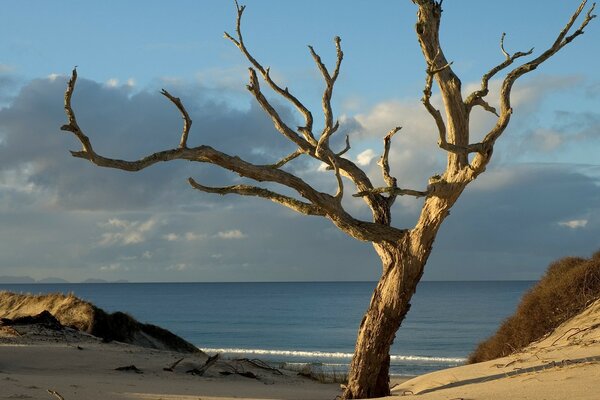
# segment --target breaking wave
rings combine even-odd
[[[201,350],[207,353],[218,353],[240,355],[277,356],[281,356],[293,358],[311,358],[352,359],[352,353],[336,352],[308,351],[282,350],[252,349],[228,348],[201,348]],[[467,358],[448,357],[420,356],[416,355],[390,355],[391,361],[397,361],[431,363],[445,363],[452,364],[465,362]]]

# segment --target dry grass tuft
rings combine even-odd
[[[561,324],[581,312],[590,304],[600,298],[600,250],[589,259],[570,257],[562,259],[551,264],[542,279],[524,295],[514,315],[505,320],[494,335],[480,344],[470,356],[468,362],[472,363],[481,362],[509,355],[520,350],[551,332]]]

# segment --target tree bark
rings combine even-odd
[[[390,395],[389,376],[390,357],[389,352],[397,331],[410,308],[410,302],[423,271],[426,260],[419,260],[410,254],[410,235],[406,235],[404,239],[397,244],[374,245],[383,262],[383,274],[374,292],[368,309],[360,325],[354,356],[350,368],[349,380],[343,395],[344,399],[357,399],[383,397]]]

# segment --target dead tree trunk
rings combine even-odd
[[[449,214],[449,210],[458,198],[466,185],[455,184],[452,191],[447,191],[445,196],[429,197],[426,201],[419,220],[415,228],[407,232],[400,241],[394,243],[374,244],[375,249],[382,260],[383,273],[373,293],[369,307],[360,325],[354,354],[350,369],[349,378],[343,395],[343,399],[358,399],[382,397],[390,395],[389,379],[390,349],[398,329],[410,309],[410,302],[424,271],[424,267],[431,252],[434,240],[443,221]]]
[[[409,257],[407,253],[407,240],[403,240],[399,246],[385,245],[379,245],[375,246],[382,260],[383,266],[383,273],[372,296],[369,307],[360,325],[353,359],[350,368],[349,380],[344,393],[344,398],[351,399],[382,397],[390,395],[389,380],[390,348],[393,342],[397,331],[410,308],[410,300],[416,289],[418,279],[411,279],[404,274],[409,268]]]
[[[337,58],[334,68],[328,69],[313,48],[309,46],[310,53],[326,84],[322,97],[323,127],[319,133],[315,130],[313,115],[288,87],[282,88],[270,77],[270,72],[253,57],[244,42],[241,30],[241,20],[245,7],[237,5],[236,35],[225,34],[250,62],[248,90],[271,119],[277,131],[297,147],[295,151],[273,164],[264,165],[254,164],[204,145],[190,148],[186,145],[192,121],[181,100],[163,89],[162,94],[177,107],[184,121],[178,146],[132,161],[104,157],[94,151],[91,141],[78,124],[71,102],[78,76],[75,69],[65,91],[65,111],[68,121],[61,129],[72,133],[82,145],[82,150],[72,152],[72,156],[87,160],[99,166],[135,172],[161,162],[179,159],[213,164],[250,180],[284,186],[292,195],[286,195],[261,187],[242,184],[220,187],[208,187],[189,177],[191,187],[206,193],[252,196],[268,199],[302,214],[327,218],[342,231],[359,240],[372,242],[383,263],[383,271],[367,312],[361,323],[344,398],[349,399],[384,396],[389,394],[389,351],[396,332],[410,307],[410,301],[420,279],[440,226],[467,185],[483,172],[490,161],[495,143],[508,126],[512,113],[510,95],[513,85],[520,76],[532,71],[579,35],[594,17],[592,5],[577,30],[569,33],[585,6],[586,0],[582,2],[551,46],[537,57],[511,70],[503,79],[499,95],[500,110],[496,111],[484,98],[489,94],[488,84],[493,77],[522,57],[529,56],[533,50],[509,54],[504,47],[504,34],[499,41],[504,60],[482,76],[480,88],[463,99],[460,80],[453,71],[440,46],[439,29],[442,14],[441,1],[429,0],[412,0],[418,7],[416,30],[427,68],[422,102],[434,121],[439,135],[438,146],[447,154],[447,165],[444,173],[430,177],[426,190],[400,189],[396,178],[391,175],[388,157],[392,138],[401,128],[394,128],[384,138],[383,154],[380,163],[386,187],[375,188],[366,173],[344,155],[351,147],[347,136],[345,149],[334,151],[329,145],[329,140],[339,127],[333,116],[331,101],[334,86],[339,75],[343,56],[340,37],[334,38]],[[335,194],[319,191],[300,178],[281,168],[301,156],[307,156],[325,164],[335,179]],[[426,197],[418,222],[411,230],[391,227],[391,208],[397,196]],[[498,117],[496,124],[479,143],[471,143],[469,132],[469,115],[476,105]],[[278,95],[296,109],[304,121],[304,125],[294,128],[286,124],[261,89],[259,77]],[[345,179],[350,180],[357,193],[352,196],[361,197],[372,212],[373,222],[356,219],[344,209],[342,202],[345,192]],[[430,102],[435,80],[444,105],[445,118]]]

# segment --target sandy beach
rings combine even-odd
[[[49,399],[54,398],[94,400],[117,399],[189,400],[232,399],[333,399],[341,393],[339,384],[324,384],[299,376],[296,372],[265,369],[249,361],[219,360],[209,367],[201,377],[188,371],[201,370],[209,357],[204,353],[188,354],[142,347],[115,342],[105,343],[93,336],[71,329],[53,330],[36,325],[4,326],[0,331],[0,399]],[[600,307],[599,300],[574,318],[562,325],[550,335],[516,354],[496,360],[444,370],[417,377],[408,381],[396,380],[392,398],[434,400],[468,399],[472,400],[517,399],[600,399]],[[165,370],[178,362],[171,371]]]
[[[246,362],[218,361],[201,376],[185,372],[202,368],[208,357],[203,354],[184,354],[117,343],[104,343],[94,338],[70,331],[66,333],[45,331],[33,338],[13,337],[0,346],[0,399],[50,399],[54,397],[48,390],[56,392],[65,399],[95,400],[106,399],[187,399],[231,399],[236,398],[259,399],[333,399],[339,392],[339,384],[321,384],[285,371],[280,375],[275,372],[258,368]],[[118,367],[129,367],[133,365],[139,370],[117,371]],[[163,370],[183,358],[171,372]],[[250,373],[257,377],[248,377],[236,374],[236,370],[240,373]],[[17,327],[27,335],[29,328]],[[220,373],[231,373],[226,376]]]

